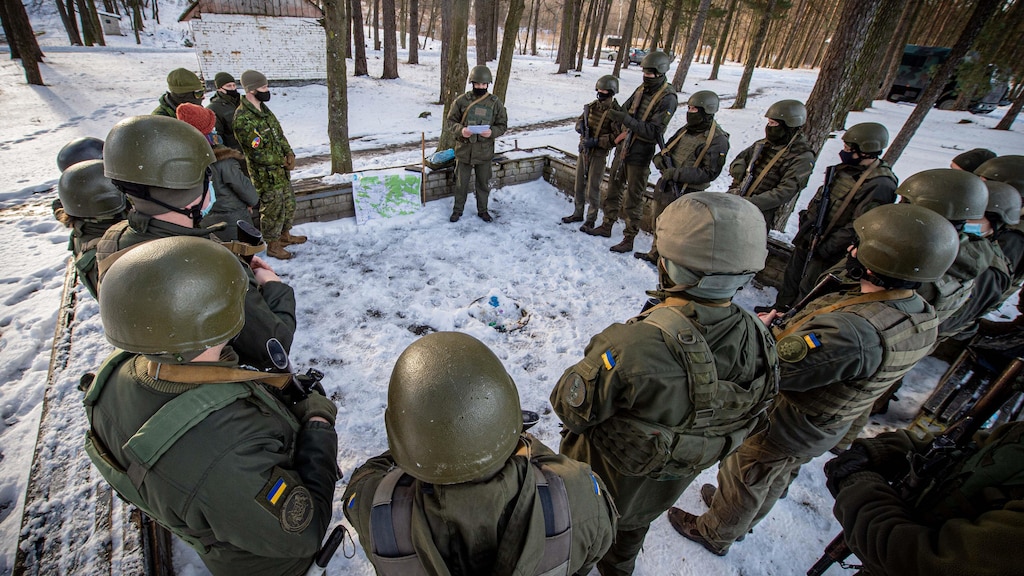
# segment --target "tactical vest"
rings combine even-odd
[[[925,303],[925,312],[911,314],[897,309],[884,303],[875,301],[847,306],[840,311],[854,314],[866,320],[878,333],[882,341],[882,360],[876,371],[867,378],[851,381],[843,381],[799,392],[788,391],[784,393],[787,400],[796,406],[818,427],[832,427],[855,420],[869,409],[875,399],[912,368],[916,363],[930,352],[936,340],[939,321],[930,305]],[[836,293],[817,299],[815,309],[805,310],[793,318],[794,323],[813,311],[851,297],[849,293]]]
[[[663,332],[665,342],[687,373],[686,384],[693,411],[680,426],[670,427],[640,419],[618,415],[588,432],[590,439],[614,468],[625,476],[642,476],[660,480],[671,480],[692,476],[722,459],[739,447],[746,438],[766,420],[766,412],[778,390],[778,362],[774,339],[760,320],[754,319],[761,336],[761,349],[765,362],[763,374],[745,385],[740,383],[719,379],[713,353],[699,328],[676,306],[658,306],[636,319],[656,326]]]
[[[638,92],[641,96],[639,106],[629,111],[630,115],[642,122],[647,122],[650,117],[649,110],[652,112],[664,97],[670,94],[675,94],[674,86],[667,82],[663,85],[665,88],[662,92],[662,85],[651,91],[644,90],[644,85],[638,87],[632,98],[637,98]],[[640,136],[639,134],[634,133],[634,138],[643,142],[654,143],[654,141]],[[658,101],[653,101],[654,95],[658,95]]]
[[[827,229],[836,230],[844,227],[853,220],[852,214],[857,202],[856,197],[846,203],[846,198],[851,194],[855,195],[861,191],[853,189],[857,182],[864,174],[859,171],[855,173],[849,170],[839,170],[831,188],[831,197],[828,208],[828,214],[825,220]],[[883,177],[890,178],[894,183],[898,181],[889,166],[883,163],[873,168],[868,169],[868,173],[863,181],[865,185],[874,178]],[[808,222],[814,222],[820,206],[821,189],[819,189],[812,201],[814,208],[808,210]]]
[[[76,242],[74,263],[79,281],[83,284],[93,297],[98,299],[98,291],[97,246],[102,238],[95,238],[83,244]]]
[[[373,550],[367,550],[379,576],[428,576],[427,572],[413,545],[412,538],[412,518],[417,482],[400,468],[396,467],[385,475],[375,491],[371,512],[369,527],[373,537]],[[536,497],[542,507],[545,526],[544,552],[533,576],[568,576],[572,538],[571,531],[571,520],[567,493],[562,479],[548,467],[531,460],[530,464],[537,490]]]
[[[587,108],[588,112],[587,124],[590,134],[583,136],[597,138],[608,135],[612,135],[612,123],[607,116],[612,107],[612,99],[605,103],[599,103],[592,104]]]
[[[495,113],[494,109],[497,97],[492,94],[488,94],[480,98],[475,97],[472,93],[468,93],[464,97],[470,99],[469,104],[463,112],[461,124],[465,125],[470,119],[474,125],[492,125]]]
[[[677,167],[695,167],[695,160],[709,141],[707,131],[695,134],[684,131],[671,147],[670,154]],[[686,184],[687,192],[705,190],[710,186],[710,182],[700,184]],[[723,137],[728,138],[728,134],[715,122],[715,135],[711,138]]]
[[[290,422],[297,431],[298,426],[293,416],[287,413],[257,384],[246,382],[200,385],[177,396],[162,406],[121,448],[130,458],[126,468],[117,461],[103,442],[92,430],[93,412],[106,383],[122,363],[133,360],[134,354],[119,350],[107,358],[91,381],[82,379],[88,387],[83,401],[90,426],[85,439],[85,450],[94,465],[122,499],[134,505],[155,520],[160,521],[160,516],[152,512],[140,492],[149,471],[176,441],[214,412],[227,406],[237,400],[251,397]],[[212,530],[195,531],[179,526],[165,526],[200,553],[206,553],[218,541]]]

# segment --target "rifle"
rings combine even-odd
[[[580,148],[580,159],[586,167],[589,157],[589,150],[584,143],[590,137],[589,116],[589,111],[590,107],[589,104],[585,105],[582,119],[582,138]]]
[[[671,195],[672,199],[678,199],[686,189],[686,184],[681,190],[674,179],[660,178],[656,186],[656,191],[664,191]],[[666,147],[663,134],[659,132],[657,136],[657,142],[661,150],[659,153],[665,168],[676,168],[675,159],[669,154],[665,154]]]
[[[280,389],[281,395],[285,401],[293,405],[308,397],[311,392],[315,391],[327,397],[327,395],[321,383],[324,376],[322,372],[311,368],[304,374],[296,374],[286,351],[278,339],[270,338],[266,343],[266,348],[272,362],[280,373],[291,375],[290,382]]]
[[[831,202],[831,187],[835,176],[836,166],[830,166],[826,169],[825,178],[825,182],[822,189],[822,194],[814,224],[812,228],[812,237],[811,244],[804,262],[801,274],[801,278],[805,275],[823,234],[826,225],[826,221]]]
[[[820,297],[830,293],[842,286],[842,281],[836,274],[828,273],[813,287],[811,291],[792,307],[783,314],[777,315],[772,321],[770,327],[782,328],[793,317],[813,301]]]
[[[756,145],[749,161],[744,178],[742,181],[738,190],[738,195],[745,198],[749,189],[755,177],[754,172],[755,165],[765,145],[765,141],[759,141]]]
[[[923,453],[913,452],[907,455],[911,470],[903,477],[892,484],[902,499],[909,502],[935,484],[955,462],[954,457],[958,451],[970,443],[974,435],[1017,390],[1014,384],[1024,368],[1024,358],[1018,357],[1009,362],[990,389],[959,421],[935,437]],[[858,568],[844,561],[852,553],[845,540],[845,535],[841,532],[826,547],[824,553],[807,572],[807,576],[820,576],[835,562],[846,568]]]

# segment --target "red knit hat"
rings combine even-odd
[[[181,103],[176,110],[176,114],[178,119],[191,125],[201,132],[204,136],[209,134],[214,130],[216,122],[216,116],[214,112],[201,106],[189,103]]]

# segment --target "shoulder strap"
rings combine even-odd
[[[480,97],[476,99],[469,104],[465,109],[463,113],[462,118],[460,123],[465,126],[466,118],[467,120],[469,110],[475,105],[481,102],[492,94],[487,93]]]
[[[822,234],[820,238],[825,238],[835,227],[845,213],[857,192],[867,179],[882,162],[876,158],[867,167],[858,179],[843,201],[839,209],[835,214]]]
[[[563,479],[547,466],[531,460],[536,481],[537,493],[542,509],[545,526],[545,539],[543,555],[535,571],[535,576],[568,576],[572,538],[571,518],[567,493]]]
[[[718,127],[716,120],[713,120],[710,128],[703,148],[695,160],[693,167],[699,167],[706,154],[715,135]]]
[[[915,291],[908,289],[899,289],[895,290],[887,290],[858,295],[841,300],[831,305],[814,310],[788,326],[780,333],[776,336],[777,341],[793,333],[812,318],[816,316],[833,312],[852,305],[873,302],[896,300],[910,297]]]
[[[661,87],[652,97],[648,105],[640,119],[640,121],[646,121],[653,109],[667,90],[669,86],[669,82],[665,82]]]
[[[208,384],[233,383],[251,381],[259,381],[278,389],[283,389],[291,382],[292,373],[268,373],[226,366],[209,366],[194,364],[181,365],[165,364],[149,361],[147,368],[147,374],[152,378],[192,384]]]
[[[766,166],[760,172],[757,177],[745,193],[745,197],[751,196],[772,168],[790,148],[800,133],[795,133],[787,144],[774,155]],[[750,168],[753,169],[753,164]]]
[[[373,547],[372,554],[383,558],[398,559],[411,556],[415,563],[403,566],[393,574],[421,574],[425,573],[413,546],[411,533],[412,511],[414,496],[414,479],[397,466],[386,474],[378,485],[373,497],[370,521]],[[413,567],[418,565],[418,571]]]

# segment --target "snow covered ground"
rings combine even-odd
[[[387,449],[382,417],[387,383],[394,360],[424,330],[461,330],[491,346],[517,382],[524,407],[543,413],[535,433],[550,446],[557,447],[558,420],[548,407],[547,396],[564,369],[577,361],[590,337],[610,323],[632,317],[657,279],[648,264],[606,250],[614,241],[589,237],[558,221],[572,210],[569,199],[542,181],[493,191],[491,200],[495,222],[487,225],[470,214],[454,225],[447,222],[451,200],[430,203],[420,214],[356,226],[354,219],[297,227],[311,238],[290,262],[271,261],[297,294],[299,329],[292,352],[296,366],[322,369],[327,389],[339,397],[340,465],[347,476],[366,458]],[[0,574],[12,570],[45,386],[65,267],[67,231],[51,217],[56,152],[66,141],[79,136],[101,137],[121,118],[150,112],[165,89],[165,73],[176,67],[199,69],[194,52],[180,46],[181,24],[153,25],[141,48],[130,38],[108,38],[112,46],[96,49],[58,47],[62,39],[51,19],[42,19],[46,87],[27,87],[19,63],[0,57],[0,313]],[[654,523],[636,574],[802,574],[839,527],[831,517],[832,500],[824,487],[823,456],[806,466],[788,494],[751,536],[720,559],[676,535],[663,516]],[[422,133],[435,138],[441,128],[442,106],[436,104],[439,47],[433,44],[420,53],[420,66],[399,65],[400,80],[380,81],[381,55],[370,50],[370,77],[349,78],[350,133],[354,150],[418,143]],[[507,103],[511,128],[574,117],[592,97],[595,80],[612,69],[607,61],[576,74],[556,75],[551,58],[515,56]],[[763,113],[772,102],[785,98],[806,99],[816,79],[815,70],[755,71],[747,110],[729,110],[743,68],[726,64],[717,82],[705,81],[710,66],[692,65],[681,100],[698,89],[716,90],[724,101],[717,120],[731,135],[730,159],[763,134]],[[1020,122],[1009,132],[991,130],[1005,109],[986,116],[932,110],[894,170],[901,179],[921,170],[946,166],[958,152],[983,145],[1001,154],[1024,154]],[[327,153],[325,86],[274,88],[271,105],[300,157]],[[79,287],[71,361],[54,384],[60,397],[77,394],[77,376],[95,367],[111,348],[103,339],[96,302]],[[493,295],[514,300],[531,314],[523,330],[500,334],[472,317],[469,308],[474,299]],[[871,431],[906,423],[945,365],[928,358],[909,376],[908,393]],[[547,145],[573,150],[577,137],[568,121],[558,127],[512,133],[499,141],[499,150]],[[882,122],[894,136],[912,108],[878,101],[868,112],[852,114],[847,123]],[[85,413],[71,413],[61,422],[62,438],[53,449],[63,459],[86,459],[79,449]],[[420,162],[418,152],[382,153],[356,163],[357,171]],[[799,206],[806,205],[841,146],[838,140],[828,142]],[[373,574],[361,550],[351,559],[336,555],[329,574]],[[689,511],[703,511],[697,491],[702,482],[715,481],[713,468],[697,479],[677,503]],[[204,574],[206,570],[186,546],[176,547],[179,575]],[[745,307],[770,302],[774,291],[746,288],[738,298]],[[294,178],[327,176],[330,165],[316,162],[295,172]],[[633,67],[621,72],[624,92],[640,83],[640,71]],[[48,462],[53,474],[64,473],[70,461]],[[711,188],[724,191],[729,179],[724,174]],[[74,480],[60,498],[75,498]],[[670,133],[683,124],[682,113],[671,122]],[[651,237],[641,234],[637,246],[645,250]],[[340,500],[335,505],[336,522],[342,518]]]

